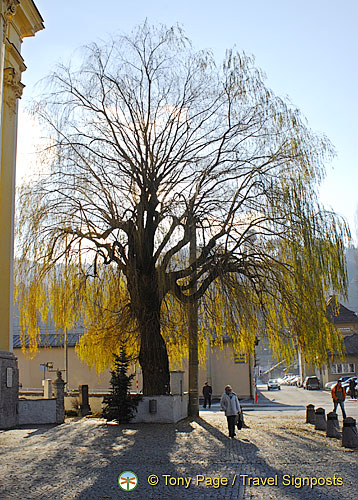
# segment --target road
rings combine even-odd
[[[309,391],[293,386],[281,386],[281,390],[272,390],[268,391],[266,385],[258,385],[258,404],[247,403],[245,400],[241,401],[245,413],[259,416],[261,414],[269,416],[273,416],[277,415],[288,416],[292,415],[305,417],[306,407],[309,404],[313,404],[316,408],[321,407],[325,409],[326,414],[334,409],[330,392],[322,390]],[[358,422],[358,401],[347,397],[345,405],[347,416],[354,417]],[[220,412],[220,403],[214,403],[210,410],[200,407],[200,415],[204,415],[211,412]],[[340,408],[338,406],[338,417],[342,426],[342,416]]]
[[[322,390],[309,391],[293,386],[281,386],[281,390],[268,391],[266,385],[258,385],[259,397],[259,406],[255,410],[269,414],[274,414],[278,412],[283,413],[281,412],[299,415],[305,412],[307,404],[313,404],[316,408],[321,407],[325,409],[327,413],[333,410],[332,400],[330,392]],[[358,401],[347,397],[345,405],[347,416],[350,416],[358,420]],[[341,411],[338,406],[338,414],[341,421]],[[264,404],[271,406],[260,406]]]

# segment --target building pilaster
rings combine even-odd
[[[0,170],[0,310],[0,428],[12,427],[17,424],[18,418],[17,410],[18,390],[18,375],[17,360],[12,353],[13,347],[13,337],[12,333],[13,319],[13,271],[15,184],[15,173],[17,130],[17,117],[18,101],[21,97],[24,86],[21,82],[21,74],[26,68],[20,52],[23,37],[34,36],[38,30],[43,29],[42,19],[35,5],[33,0],[0,0],[1,9],[0,14],[0,80],[1,118],[0,149],[1,153]]]

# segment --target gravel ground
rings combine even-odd
[[[0,431],[0,500],[72,500],[133,499],[140,500],[179,499],[300,500],[357,500],[358,451],[343,449],[339,440],[327,439],[323,433],[304,423],[302,417],[266,417],[255,411],[245,416],[246,428],[238,432],[235,440],[227,438],[226,420],[223,414],[206,412],[201,418],[182,421],[176,425],[130,424],[126,426],[108,425],[101,419],[69,420],[61,426],[39,426]],[[138,477],[138,486],[131,491],[122,491],[118,485],[118,477],[121,471],[134,471]],[[160,483],[152,486],[147,482],[150,475],[156,475]],[[301,485],[303,477],[308,484]]]

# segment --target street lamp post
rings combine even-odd
[[[188,415],[194,417],[199,415],[198,384],[198,305],[196,300],[188,305],[189,327],[189,396]],[[195,293],[197,288],[196,279],[196,229],[195,222],[192,222],[190,229],[190,262],[193,267],[193,283],[191,289],[191,293]]]

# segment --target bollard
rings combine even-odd
[[[331,412],[327,414],[327,427],[326,436],[330,438],[340,438],[341,436],[338,419],[338,415],[334,412]]]
[[[327,427],[327,424],[325,416],[325,410],[322,408],[317,408],[315,411],[315,429],[317,430],[321,430],[326,431]]]
[[[306,406],[306,423],[315,424],[315,409],[314,405],[310,404]]]
[[[342,446],[347,448],[358,449],[358,436],[357,432],[356,421],[353,417],[348,417],[343,420],[342,444]]]

